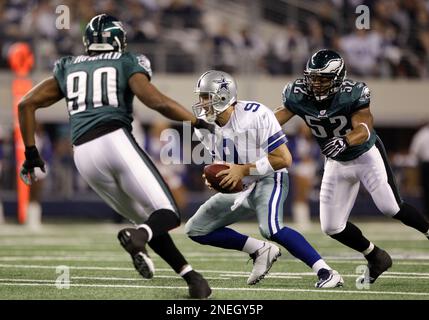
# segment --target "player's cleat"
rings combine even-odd
[[[317,283],[315,285],[316,288],[329,288],[342,287],[344,283],[343,279],[339,273],[336,270],[320,269],[317,274],[317,275],[319,279]]]
[[[133,262],[135,268],[143,278],[149,279],[153,277],[155,269],[153,263],[148,254],[146,250],[147,237],[145,237],[145,234],[142,234],[143,230],[128,228],[121,230],[118,234],[118,239],[125,250],[131,255]]]
[[[201,274],[193,270],[189,272],[184,276],[184,277],[188,285],[189,291],[189,296],[194,299],[204,299],[209,298],[212,292],[212,291],[208,283]]]
[[[264,278],[266,274],[267,274],[274,263],[281,254],[280,249],[276,245],[266,242],[265,241],[263,246],[252,254],[250,254],[251,259],[253,259],[253,269],[247,281],[247,285],[254,285]]]
[[[368,283],[373,284],[380,275],[387,270],[392,266],[392,260],[390,256],[386,251],[376,247],[373,249],[376,250],[373,254],[371,252],[371,258],[367,257],[368,263],[368,267],[364,273],[364,274],[357,278],[356,282],[362,284]]]

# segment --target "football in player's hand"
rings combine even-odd
[[[222,180],[225,176],[225,175],[220,176],[216,178],[216,174],[221,171],[225,170],[229,168],[228,165],[222,164],[213,164],[205,166],[204,170],[204,174],[206,179],[210,184],[212,188],[219,192],[224,193],[235,193],[239,192],[243,190],[243,185],[241,181],[231,190],[229,190],[230,186],[226,187],[228,188],[223,188],[219,185]]]

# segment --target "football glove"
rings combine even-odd
[[[329,139],[327,143],[323,146],[322,151],[322,152],[325,156],[330,158],[334,158],[348,148],[349,145],[345,137],[334,137],[330,139]]]
[[[40,156],[36,146],[29,146],[31,147],[26,147],[25,151],[25,155],[26,159],[23,164],[20,171],[20,177],[25,184],[30,185],[37,180],[36,175],[33,168],[39,167],[45,174],[45,164]]]
[[[194,125],[195,128],[200,129],[205,129],[209,131],[210,133],[214,133],[215,131],[215,125],[207,122],[201,119],[197,118],[197,120],[195,124]]]

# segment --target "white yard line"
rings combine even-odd
[[[124,271],[135,270],[134,268],[120,267],[104,267],[82,266],[67,266],[71,269],[80,270],[95,270],[118,271]],[[10,264],[0,264],[0,268],[12,268],[35,269],[56,269],[59,265],[32,265]],[[213,273],[229,275],[234,274],[238,274],[247,275],[250,273],[246,271],[218,270],[204,269],[200,269],[197,271],[208,273]],[[269,275],[276,276],[314,276],[314,272],[301,272],[297,273],[277,272],[273,272]],[[382,275],[393,275],[414,276],[418,276],[429,277],[429,273],[405,272],[386,272]],[[173,272],[170,268],[157,268],[156,271],[163,272]],[[420,262],[412,264],[415,265],[420,265]],[[353,274],[348,276],[354,276]]]
[[[135,270],[134,268],[116,267],[96,267],[76,266],[67,266],[71,269],[82,270],[100,270],[121,271],[126,271]],[[57,265],[24,265],[0,264],[0,268],[20,268],[39,269],[55,269],[59,266]]]
[[[151,281],[151,279],[137,278],[133,278],[111,277],[103,277],[81,276],[72,276],[71,279],[97,280],[106,281],[138,281],[142,280],[147,281]],[[175,276],[159,275],[155,273],[155,278],[177,279],[181,279],[182,278],[178,275]],[[227,280],[231,278],[221,275],[218,277],[203,277],[207,280]],[[2,280],[1,278],[0,281]]]
[[[226,291],[245,291],[268,292],[309,292],[321,294],[353,294],[376,295],[384,294],[387,295],[414,296],[429,296],[429,292],[403,292],[381,291],[359,290],[323,290],[309,289],[287,288],[234,288],[212,287],[213,290]],[[133,285],[119,285],[97,284],[81,284],[69,283],[70,287],[85,287],[108,288],[130,288],[153,289],[168,289],[172,290],[183,289],[189,289],[184,286],[155,286]],[[7,282],[1,283],[0,281],[0,286],[42,286],[55,287],[55,284],[41,283],[19,283]]]
[[[250,271],[213,270],[198,269],[201,273],[214,273],[220,276],[216,277],[205,277],[209,280],[225,280],[229,278],[248,277]],[[429,279],[429,273],[405,272],[385,272],[380,278],[403,279]],[[316,277],[313,272],[298,272],[294,273],[280,272],[273,272],[268,275],[269,278],[287,279],[300,279],[304,276]],[[91,270],[114,271],[131,271],[135,268],[109,267],[72,266],[69,266],[70,269],[79,270]],[[0,268],[12,268],[35,269],[54,269],[58,266],[34,265],[18,265],[0,264]],[[129,278],[107,277],[85,277],[72,277],[76,279],[113,280],[122,280],[127,281],[142,280],[139,278]],[[342,274],[343,277],[356,278],[361,274]],[[157,274],[156,277],[161,278],[178,278],[178,276],[161,275]],[[156,270],[156,272],[172,272],[172,269],[162,268]]]

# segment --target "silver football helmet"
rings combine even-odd
[[[226,72],[213,70],[209,70],[200,76],[195,89],[195,93],[199,95],[199,102],[193,105],[193,112],[197,118],[201,118],[208,122],[213,122],[216,120],[216,116],[222,113],[231,105],[237,101],[237,87],[234,78]]]

